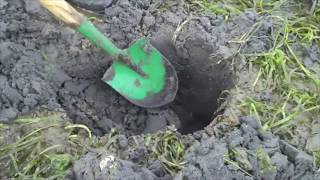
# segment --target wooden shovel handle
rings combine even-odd
[[[44,7],[57,17],[59,19],[65,23],[66,24],[74,28],[78,28],[85,19],[86,19],[85,16],[80,13],[75,9],[67,2],[64,0],[39,0],[42,6]]]

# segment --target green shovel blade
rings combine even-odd
[[[78,31],[98,46],[105,50],[105,52],[114,58],[115,60],[111,67],[107,70],[102,79],[114,89],[131,102],[139,106],[146,107],[157,107],[162,106],[171,102],[174,100],[178,87],[178,79],[175,70],[168,60],[155,48],[150,43],[145,37],[132,44],[129,48],[122,50],[118,49],[111,41],[96,29],[90,21],[86,21],[79,27]]]
[[[102,79],[103,80],[121,94],[133,103],[145,107],[156,107],[161,106],[170,102],[174,99],[177,89],[177,78],[174,69],[159,51],[151,46],[148,40],[143,38],[132,44],[128,49],[124,50],[124,54],[123,59],[120,58],[113,63]]]

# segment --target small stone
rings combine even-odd
[[[24,101],[24,104],[31,107],[35,107],[38,103],[37,99],[37,95],[33,94],[29,94],[29,96],[28,94],[26,98],[25,96],[23,103]]]
[[[209,153],[210,149],[210,145],[208,144],[202,144],[197,150],[197,152],[201,155],[205,155]]]
[[[6,1],[2,0],[0,0],[0,9],[5,8],[6,7],[8,3]]]
[[[160,160],[157,160],[149,162],[148,169],[158,176],[158,177],[162,177],[165,176],[166,173]]]
[[[260,99],[263,101],[271,101],[272,99],[272,94],[271,90],[265,90],[261,92],[260,95]]]
[[[320,151],[320,124],[315,124],[317,125],[313,125],[311,135],[312,136],[308,138],[307,142],[306,149],[311,152]]]
[[[288,157],[289,161],[294,162],[294,161],[296,157],[299,152],[300,151],[285,141],[281,140],[280,141],[280,146],[281,150],[283,153],[284,154]]]
[[[23,98],[17,90],[13,88],[7,86],[3,91],[3,92],[13,104],[18,104]]]
[[[0,90],[3,89],[8,86],[8,81],[6,76],[4,76],[0,75]]]
[[[29,0],[25,1],[25,8],[27,12],[33,15],[38,15],[36,16],[44,17],[48,16],[45,12],[43,8],[41,6],[39,1],[32,1]]]
[[[278,168],[276,169],[283,169],[287,167],[289,162],[287,158],[288,157],[278,152],[274,154],[271,159],[272,163]]]
[[[316,135],[312,135],[307,141],[306,149],[309,151],[313,152],[316,151],[320,151],[320,134],[314,134]]]
[[[264,141],[270,140],[270,139],[274,138],[274,136],[271,131],[266,131],[260,130],[259,133],[259,137]]]
[[[152,16],[145,16],[143,19],[143,23],[148,27],[149,27],[155,24],[155,18]]]
[[[119,135],[118,138],[118,144],[121,149],[124,149],[128,147],[128,140],[125,135]]]
[[[13,56],[13,54],[10,48],[10,43],[6,42],[2,42],[0,45],[0,62],[3,63],[8,64],[9,59]]]
[[[4,109],[0,111],[0,122],[7,123],[17,117],[18,113],[16,109],[12,108],[7,108],[9,109]]]
[[[256,117],[252,116],[243,116],[245,117],[240,117],[240,122],[243,123],[244,123],[250,126],[255,129],[259,129],[261,128],[261,124],[260,122]]]
[[[257,129],[255,129],[249,125],[245,124],[241,124],[240,129],[242,133],[243,134],[249,136],[257,136],[258,132],[255,130]]]
[[[313,163],[313,157],[309,155],[303,151],[299,151],[299,152],[295,158],[295,162],[296,164],[298,163],[309,164],[311,167]]]
[[[144,131],[144,133],[152,133],[160,130],[164,130],[166,128],[167,124],[166,118],[162,116],[155,115],[151,115],[151,117],[150,115],[146,122],[146,127]]]
[[[280,151],[279,144],[279,140],[278,138],[274,138],[263,142],[264,146],[265,149],[268,154],[275,154],[273,153],[278,152]]]
[[[5,37],[5,33],[7,29],[7,24],[3,22],[0,22],[0,38],[1,38]]]
[[[227,137],[227,141],[228,143],[231,148],[234,148],[240,145],[244,142],[244,138],[241,136],[241,132],[238,130],[231,132]]]

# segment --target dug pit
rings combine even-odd
[[[174,125],[183,134],[191,133],[202,129],[208,125],[214,118],[216,111],[219,106],[219,98],[222,92],[233,87],[234,74],[232,72],[230,63],[226,62],[219,62],[219,59],[212,57],[213,51],[212,46],[206,44],[199,38],[184,41],[182,45],[179,41],[175,43],[170,38],[166,38],[163,34],[172,37],[169,32],[163,32],[152,38],[152,44],[165,56],[169,59],[174,66],[178,74],[179,84],[179,89],[174,102],[164,107],[152,109],[140,108],[130,103],[101,81],[100,78],[109,66],[100,67],[92,66],[92,63],[84,63],[80,66],[90,70],[84,74],[81,70],[75,71],[67,66],[66,72],[74,73],[74,77],[82,77],[79,79],[65,82],[59,92],[59,100],[72,118],[78,123],[84,123],[88,125],[98,134],[107,132],[109,128],[116,128],[122,130],[128,134],[154,133],[165,128],[170,125]],[[94,59],[88,59],[88,61],[98,61]],[[182,52],[188,52],[187,56]],[[102,56],[101,59],[109,59]]]
[[[179,89],[174,102],[170,106],[179,117],[181,125],[179,131],[184,134],[191,133],[202,129],[210,123],[219,112],[216,111],[220,105],[221,101],[219,101],[222,92],[233,87],[234,81],[234,76],[232,73],[229,63],[219,63],[218,60],[212,57],[212,46],[207,46],[198,40],[188,40],[184,42],[184,47],[190,47],[188,53],[188,57],[184,58],[178,47],[173,44],[168,38],[167,40],[163,37],[153,41],[154,46],[162,52],[165,56],[169,58],[177,70],[179,81]]]

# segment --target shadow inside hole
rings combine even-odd
[[[186,48],[190,57],[184,60],[179,54],[179,50],[176,50],[175,46],[168,40],[163,38],[152,41],[153,45],[166,56],[167,59],[175,66],[179,80],[179,89],[175,101],[170,105],[171,107],[179,117],[181,122],[181,128],[178,130],[183,134],[191,133],[205,128],[214,118],[213,116],[219,106],[218,100],[222,92],[233,87],[233,76],[229,63],[217,63],[217,60],[209,58],[212,53],[212,47],[207,47],[196,42],[195,41],[185,42],[184,48]]]

